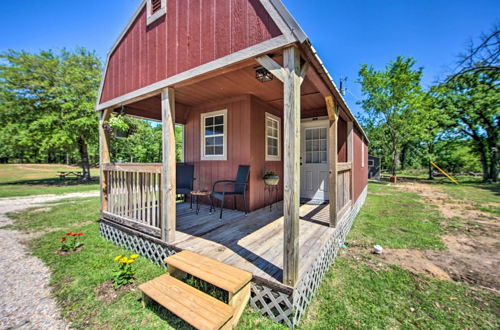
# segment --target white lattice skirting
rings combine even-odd
[[[358,213],[365,201],[367,193],[367,187],[350,210],[342,217],[333,235],[323,247],[315,261],[293,290],[285,290],[272,285],[268,286],[262,281],[252,282],[250,304],[253,308],[274,321],[283,323],[292,329],[296,326],[305,312],[329,267],[333,262],[340,247],[344,242]],[[101,236],[119,246],[126,248],[147,258],[159,265],[165,267],[163,259],[177,252],[160,240],[136,231],[108,221],[103,219],[100,223],[100,230]]]

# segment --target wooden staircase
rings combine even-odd
[[[145,297],[144,302],[147,297],[152,299],[197,329],[230,329],[236,325],[250,297],[250,282],[253,274],[247,272],[193,252],[186,250],[164,259],[169,272],[139,286]],[[225,303],[188,285],[180,280],[187,274],[189,274],[228,292],[229,304]]]

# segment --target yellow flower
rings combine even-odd
[[[117,261],[121,259],[123,257],[120,255],[116,257],[115,256],[114,261]]]
[[[136,259],[140,256],[136,254],[132,254],[130,257],[130,258],[135,259]]]
[[[134,262],[134,260],[132,259],[130,259],[125,263],[130,264]]]
[[[128,260],[128,258],[126,257],[124,257],[120,259],[120,263],[126,263]]]

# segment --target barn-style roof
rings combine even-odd
[[[143,0],[108,53],[96,107],[97,111],[112,107],[116,108],[158,94],[161,89],[170,86],[175,86],[193,78],[204,77],[228,67],[234,67],[248,60],[277,50],[291,44],[298,44],[305,59],[309,61],[314,72],[324,89],[321,94],[332,94],[347,114],[366,138],[365,134],[353,115],[305,33],[280,0],[193,0],[189,1],[161,0],[166,8],[163,16],[153,22],[148,21],[148,0]]]

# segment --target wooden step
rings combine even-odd
[[[250,282],[252,278],[252,274],[248,272],[220,262],[190,251],[185,250],[164,259],[165,263],[167,263],[169,271],[172,275],[176,271],[184,272],[192,275],[215,286],[227,291],[231,294],[235,294]]]
[[[150,281],[140,285],[139,288],[143,293],[179,317],[198,329],[219,329],[223,327],[230,328],[232,324],[231,320],[234,312],[234,308],[202,292],[175,278],[167,274],[158,277]]]

